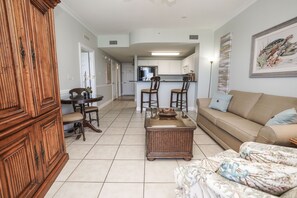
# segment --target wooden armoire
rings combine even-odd
[[[25,197],[43,197],[67,161],[68,155],[65,150],[63,127],[61,120],[61,108],[59,90],[57,61],[56,54],[55,35],[53,15],[53,9],[61,0],[0,0],[0,82],[0,198]]]

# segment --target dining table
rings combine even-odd
[[[66,96],[62,96],[61,99],[61,104],[73,104],[71,105],[77,104],[80,106],[80,110],[83,116],[83,126],[86,127],[87,127],[98,133],[100,133],[103,131],[97,128],[91,123],[86,119],[86,115],[85,108],[86,104],[100,101],[104,98],[103,97],[102,95],[98,95],[90,94],[88,95],[80,95],[70,96],[72,95]]]

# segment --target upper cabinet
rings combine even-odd
[[[158,74],[181,74],[181,61],[179,60],[159,60],[158,70]]]
[[[195,54],[193,54],[189,56],[182,60],[182,65],[181,70],[182,68],[182,74],[192,73],[192,71],[195,72]]]
[[[181,74],[181,60],[138,60],[138,66],[158,66],[158,74]]]

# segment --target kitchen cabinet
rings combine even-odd
[[[181,74],[181,61],[179,60],[170,60],[169,63],[169,70],[170,74]]]
[[[1,93],[0,103],[0,197],[43,197],[67,161],[68,155],[65,150],[64,135],[61,117],[61,108],[59,90],[57,67],[53,18],[53,8],[61,1],[57,0],[0,0],[0,19],[1,23],[0,40],[0,95]]]
[[[159,62],[159,60],[138,60],[138,66],[158,66]]]
[[[149,61],[147,60],[138,60],[138,66],[149,66]]]
[[[159,74],[181,74],[181,61],[179,60],[159,60],[158,71]]]
[[[158,74],[181,74],[181,60],[138,60],[138,66],[158,66]]]
[[[193,54],[189,56],[182,60],[182,69],[181,67],[182,71],[182,74],[192,73],[191,70],[194,72],[195,72],[195,54]]]

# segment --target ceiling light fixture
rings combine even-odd
[[[152,52],[151,55],[154,56],[177,56],[181,54],[178,52]]]

